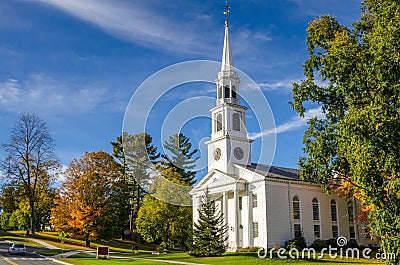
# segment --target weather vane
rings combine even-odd
[[[226,15],[226,19],[225,24],[227,26],[229,26],[229,19],[230,7],[228,3],[228,0],[226,0],[226,5],[223,7],[225,8],[223,14]]]

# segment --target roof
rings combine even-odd
[[[298,169],[294,169],[275,166],[267,165],[253,163],[249,165],[242,165],[243,167],[256,173],[263,176],[272,178],[285,179],[301,181],[300,176],[300,172]]]

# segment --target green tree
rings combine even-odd
[[[227,238],[226,234],[228,229],[226,224],[224,224],[224,218],[221,212],[217,208],[214,201],[211,198],[208,188],[207,188],[201,205],[198,211],[199,216],[198,221],[194,223],[193,240],[193,244],[190,252],[188,253],[192,256],[201,257],[222,255],[226,250],[226,242]]]
[[[5,230],[11,229],[28,230],[30,226],[26,227],[25,222],[26,216],[29,216],[29,201],[20,183],[11,182],[4,184],[0,194],[0,206],[2,210],[2,222]],[[42,231],[46,225],[49,225],[51,208],[53,207],[53,201],[55,194],[55,189],[51,187],[49,180],[51,178],[41,178],[37,186],[37,190],[35,194],[35,231]],[[9,218],[13,218],[11,223],[16,225],[15,227],[6,225],[10,222]],[[17,225],[20,224],[24,223],[24,225]],[[16,221],[18,218],[19,222]]]
[[[399,263],[400,253],[400,198],[399,194],[400,182],[400,29],[400,5],[398,1],[379,0],[364,0],[361,18],[353,24],[353,29],[342,26],[332,16],[321,16],[310,23],[307,31],[308,35],[307,40],[309,57],[304,64],[305,81],[293,85],[293,107],[302,117],[306,110],[305,106],[311,102],[319,104],[325,116],[309,120],[309,127],[304,135],[305,155],[299,162],[302,178],[317,180],[328,190],[333,186],[342,185],[351,187],[351,194],[356,194],[369,210],[368,219],[373,233],[382,240],[383,251],[396,253],[397,259],[389,262]],[[321,78],[315,78],[317,73]]]
[[[157,149],[152,143],[152,137],[145,133],[130,135],[125,132],[117,138],[116,142],[111,142],[113,149],[113,155],[121,167],[125,184],[126,191],[130,201],[129,218],[129,228],[132,234],[134,227],[134,222],[137,217],[138,212],[148,188],[148,182],[150,178],[149,172],[150,172],[160,155],[157,151]]]
[[[171,156],[162,155],[162,160],[155,167],[160,175],[153,178],[149,190],[149,194],[145,198],[144,203],[140,209],[136,223],[139,232],[147,242],[156,242],[161,240],[163,246],[168,249],[169,245],[179,246],[186,248],[191,244],[190,240],[192,233],[192,207],[179,205],[189,205],[190,199],[189,192],[194,181],[195,172],[193,170],[195,161],[199,158],[192,158],[198,150],[191,150],[192,146],[189,139],[182,134],[177,134],[170,137],[168,141],[165,143],[166,149],[170,151]]]
[[[6,180],[20,188],[23,194],[27,198],[29,203],[30,221],[29,229],[33,235],[35,232],[35,208],[37,201],[37,192],[41,182],[45,182],[53,177],[50,173],[58,168],[58,163],[55,157],[54,150],[54,143],[48,131],[47,126],[44,121],[39,118],[36,114],[30,113],[22,113],[19,118],[15,126],[11,132],[11,136],[9,141],[2,144],[2,148],[6,154],[6,158],[0,166],[7,178]]]
[[[190,143],[190,139],[183,134],[179,133],[171,136],[169,138],[164,144],[165,149],[170,152],[167,154],[163,154],[162,157],[163,158],[159,165],[157,169],[163,174],[163,169],[172,169],[180,175],[179,180],[189,186],[192,186],[195,182],[194,178],[195,178],[196,171],[192,171],[195,167],[195,163],[199,157],[194,157],[198,150],[196,149],[192,150],[192,144]],[[168,179],[168,175],[163,176]]]
[[[191,217],[192,213],[191,207],[185,206],[180,206],[169,204],[150,195],[146,195],[142,206],[139,211],[136,221],[136,225],[139,232],[148,243],[157,243],[161,242],[162,246],[168,249],[170,245],[177,246],[181,246],[184,250],[188,247],[190,243],[188,239],[190,239],[192,223]]]

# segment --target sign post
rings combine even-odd
[[[64,231],[61,231],[59,235],[59,236],[61,240],[61,256],[63,255],[63,251],[64,241],[66,234]]]

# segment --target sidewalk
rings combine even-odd
[[[84,251],[79,251],[80,250],[76,251],[69,251],[62,253],[64,254],[58,254],[50,257],[53,258],[66,258],[73,255],[78,254],[83,252]]]
[[[46,248],[55,250],[53,249],[61,249],[59,248],[54,246],[41,240],[30,237],[26,237],[20,234],[10,231],[9,233],[13,234],[13,235],[33,241],[45,247]]]

